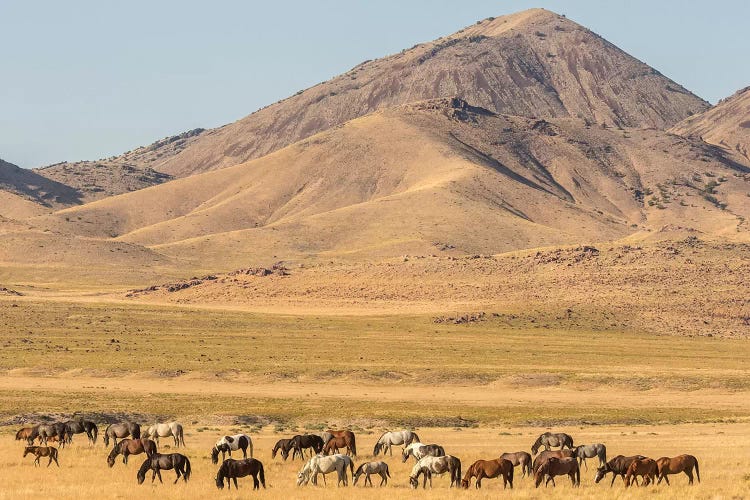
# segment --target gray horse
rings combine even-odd
[[[384,455],[389,452],[392,457],[392,445],[402,445],[407,446],[413,442],[420,442],[419,436],[414,432],[407,430],[401,430],[403,431],[386,432],[379,438],[374,447],[373,456],[377,456],[382,451]]]
[[[66,425],[70,428],[72,434],[77,434],[86,433],[90,444],[94,445],[96,442],[98,434],[98,427],[94,422],[82,419],[78,418],[80,419],[66,421]]]
[[[123,438],[130,437],[134,439],[141,439],[141,428],[139,424],[134,422],[120,422],[122,423],[111,424],[105,429],[104,436],[104,440],[105,446],[109,446],[110,439],[114,439],[114,444],[116,447],[118,438]]]
[[[62,447],[64,447],[66,443],[70,443],[72,440],[72,432],[65,422],[56,422],[51,424],[40,424],[38,427],[38,435],[40,442],[46,446],[49,437],[57,437]]]
[[[556,447],[573,449],[573,438],[569,435],[565,433],[557,433],[545,432],[539,436],[531,447],[532,455],[536,455],[540,447],[544,446],[546,450]]]
[[[599,461],[599,467],[602,467],[606,465],[606,445],[599,443],[595,444],[576,446],[573,450],[573,456],[579,460],[579,465],[582,464],[586,466],[586,470],[588,470],[585,459],[598,457]]]

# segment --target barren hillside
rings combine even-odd
[[[0,212],[1,216],[23,218],[47,211],[80,203],[82,198],[77,191],[69,186],[42,176],[30,170],[24,169],[0,159]]]

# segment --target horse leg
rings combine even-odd
[[[36,456],[35,460],[34,462],[35,466],[39,466],[40,464],[39,465],[40,456]]]
[[[684,471],[687,476],[688,476],[689,482],[688,484],[691,485],[693,484],[693,477],[692,470],[690,469],[685,469]]]
[[[176,484],[179,480],[181,476],[180,469],[179,467],[175,467],[174,469],[176,474],[176,478],[173,484]]]
[[[666,473],[665,473],[661,475],[660,479],[663,478],[668,486],[670,486],[670,483]],[[690,477],[689,475],[688,477]]]
[[[242,449],[243,453],[243,458],[247,458],[247,449],[246,447]],[[231,449],[230,451],[230,458],[231,456]]]
[[[237,477],[233,477],[235,478],[232,478],[235,485],[235,489],[238,489],[238,486]],[[228,484],[229,482],[231,487],[231,483],[229,479],[228,480]]]
[[[477,489],[481,489],[481,482],[484,475],[483,471],[480,470],[477,475],[475,484],[475,488]]]
[[[48,460],[48,464],[47,467],[49,467],[51,465],[53,458],[51,453]]]

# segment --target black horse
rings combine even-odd
[[[319,454],[323,450],[324,444],[323,440],[319,435],[306,434],[304,435],[296,435],[291,440],[291,448],[294,449],[292,459],[296,458],[297,454],[299,454],[300,458],[304,460],[304,449],[311,449],[315,454]],[[282,449],[282,457],[283,455],[285,460],[286,458]]]
[[[237,478],[252,475],[254,483],[253,490],[260,489],[260,484],[266,489],[263,464],[259,460],[252,458],[237,460],[229,458],[223,462],[218,471],[215,479],[217,488],[224,489],[224,482],[225,478],[229,490],[231,487],[231,481],[233,480],[236,489],[238,489]]]
[[[65,423],[73,434],[86,433],[90,444],[94,445],[96,443],[98,435],[98,427],[94,422],[82,419],[75,420],[70,420]]]
[[[152,470],[152,484],[157,476],[162,484],[163,483],[160,470],[165,470],[174,469],[177,476],[173,484],[175,484],[182,477],[186,483],[191,475],[191,465],[189,459],[184,455],[178,453],[166,454],[155,453],[143,462],[137,474],[138,485],[144,482],[146,473],[149,469]]]
[[[276,456],[279,451],[281,451],[281,456],[285,461],[288,457],[288,453],[292,448],[292,444],[293,438],[291,439],[281,439],[277,441],[272,450],[272,460]],[[217,462],[218,460],[218,452],[217,454]]]

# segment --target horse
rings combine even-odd
[[[465,489],[469,489],[471,478],[476,477],[475,488],[481,488],[481,482],[483,478],[491,479],[500,476],[503,480],[503,489],[510,483],[510,488],[513,489],[514,464],[509,460],[501,458],[492,460],[478,460],[469,467],[464,477],[461,481],[461,486]]]
[[[157,453],[157,446],[155,442],[149,439],[143,438],[138,439],[123,439],[118,444],[114,445],[107,458],[107,462],[110,468],[114,466],[116,457],[120,454],[123,454],[123,464],[127,465],[129,455],[135,455],[143,453],[150,457]]]
[[[225,458],[225,454],[228,453],[231,459],[231,451],[243,450],[243,458],[247,458],[247,449],[250,448],[250,457],[253,458],[253,444],[251,438],[245,434],[237,434],[230,436],[224,436],[220,438],[212,449],[211,452],[212,463],[217,464],[218,462],[218,455],[221,451],[223,461]]]
[[[641,455],[626,457],[622,455],[618,455],[597,469],[597,473],[595,477],[595,483],[599,483],[608,473],[612,473],[613,477],[610,486],[612,487],[617,476],[620,476],[624,482],[628,468],[633,461],[645,458],[647,458]]]
[[[121,422],[119,423],[111,424],[106,427],[104,434],[104,442],[105,446],[109,446],[110,439],[113,439],[115,446],[117,443],[117,439],[120,438],[120,439],[129,437],[133,439],[141,439],[141,427],[138,423],[132,422]]]
[[[373,456],[377,456],[381,450],[384,455],[389,452],[392,457],[392,445],[402,445],[406,446],[414,442],[420,442],[419,436],[414,432],[407,430],[401,430],[403,431],[386,432],[379,438],[374,447]]]
[[[573,454],[579,461],[579,465],[584,464],[587,470],[586,458],[591,458],[598,457],[600,467],[606,465],[606,445],[599,443],[595,444],[587,445],[580,445],[573,448]]]
[[[70,428],[72,434],[77,434],[86,433],[90,445],[95,445],[98,435],[98,428],[95,422],[82,419],[78,419],[76,420],[70,420],[64,423]]]
[[[306,434],[304,435],[295,435],[291,440],[291,449],[293,449],[293,459],[299,454],[304,461],[304,449],[310,449],[312,455],[318,454],[322,452],[324,445],[322,438],[318,435]],[[286,458],[284,450],[282,450],[282,456],[286,461]],[[288,457],[288,451],[287,449],[286,454]]]
[[[324,431],[320,433],[319,434],[319,438],[320,436],[323,441],[324,445],[333,437],[332,433],[328,431]]]
[[[23,428],[18,431],[15,438],[17,440],[26,440],[29,446],[32,446],[34,441],[38,436],[38,425],[36,426]]]
[[[531,456],[528,452],[522,451],[512,453],[505,453],[501,454],[499,458],[508,460],[515,466],[521,465],[522,475],[521,477],[530,476],[532,475],[532,460]]]
[[[535,487],[538,488],[541,483],[542,479],[546,477],[545,488],[550,481],[555,486],[554,476],[569,475],[573,487],[580,487],[580,470],[577,459],[573,457],[560,458],[554,457],[550,457],[543,463],[535,473]]]
[[[58,456],[58,452],[57,448],[53,447],[43,446],[26,446],[24,452],[23,457],[27,456],[28,454],[32,454],[36,457],[34,461],[35,466],[40,466],[39,461],[41,457],[49,457],[47,468],[48,468],[53,460],[59,468]]]
[[[303,485],[307,485],[312,478],[312,484],[317,485],[317,474],[323,474],[325,482],[325,475],[336,470],[338,477],[338,486],[343,482],[344,486],[348,486],[347,467],[349,467],[353,476],[354,472],[354,465],[352,460],[349,456],[340,454],[332,455],[315,455],[305,463],[298,473],[297,486]]]
[[[532,465],[532,471],[535,473],[542,464],[548,459],[552,457],[559,458],[569,458],[573,457],[573,450],[562,450],[547,450],[543,451],[538,455],[534,459]]]
[[[374,461],[372,462],[368,462],[361,464],[353,475],[353,485],[356,486],[360,476],[365,473],[364,485],[366,488],[368,481],[371,487],[373,486],[371,478],[371,474],[377,474],[381,477],[381,481],[379,487],[386,485],[390,476],[388,464],[382,461]]]
[[[72,441],[72,432],[66,424],[62,422],[57,422],[50,424],[40,424],[38,427],[38,437],[41,443],[46,446],[49,437],[57,436],[62,448],[66,444]]]
[[[327,454],[332,451],[332,452],[336,453],[339,448],[346,448],[348,454],[356,457],[357,453],[356,448],[356,441],[355,434],[351,431],[348,430],[336,431],[328,429],[327,433],[331,435],[330,439],[324,441],[323,453]]]
[[[281,439],[277,441],[272,450],[272,460],[276,456],[279,451],[281,451],[281,455],[284,461],[288,458],[288,454],[292,447],[292,438],[288,439]]]
[[[445,455],[445,451],[442,446],[435,444],[426,445],[419,442],[413,442],[402,450],[402,463],[404,463],[408,460],[409,456],[413,456],[417,462],[418,461],[425,456],[430,456],[437,457]]]
[[[178,453],[166,454],[155,453],[146,459],[141,466],[137,474],[137,478],[138,484],[142,484],[145,479],[145,475],[148,470],[152,470],[152,484],[157,475],[163,485],[160,470],[165,470],[174,469],[176,476],[174,483],[175,485],[181,476],[186,483],[189,479],[191,474],[191,465],[189,459],[184,455]]]
[[[450,487],[459,486],[461,479],[461,463],[459,459],[450,455],[445,455],[437,457],[431,456],[426,456],[420,459],[413,467],[409,479],[411,488],[415,490],[418,486],[419,475],[424,474],[423,485],[423,489],[426,489],[428,478],[432,489],[432,474],[441,475],[449,471],[451,480]]]
[[[235,489],[238,489],[237,478],[251,475],[253,479],[253,490],[259,490],[261,485],[266,488],[263,464],[259,460],[252,458],[248,458],[241,460],[229,459],[224,460],[217,473],[215,480],[217,488],[224,489],[224,480],[231,491],[231,481],[233,480],[235,485]]]
[[[553,447],[560,447],[560,449],[566,448],[573,449],[573,438],[569,435],[565,433],[557,433],[545,432],[539,436],[531,447],[532,455],[536,455],[540,447],[544,445],[545,450],[549,450]]]
[[[174,441],[174,445],[179,448],[180,446],[185,447],[183,428],[182,424],[175,422],[171,422],[167,423],[157,423],[150,426],[147,430],[143,431],[142,436],[146,438],[153,438],[159,445],[159,437],[165,437],[172,436]]]
[[[661,483],[662,479],[666,481],[667,485],[670,485],[667,475],[683,472],[686,474],[689,480],[689,485],[693,485],[693,475],[692,470],[695,469],[695,474],[700,484],[700,478],[698,462],[695,456],[683,454],[672,458],[666,457],[662,457],[656,460],[659,478],[657,484]]]
[[[658,471],[658,467],[655,460],[648,458],[644,458],[642,459],[637,459],[632,462],[628,468],[625,477],[625,486],[629,487],[636,478],[636,476],[640,476],[644,479],[642,486],[646,486],[651,483],[655,482]]]

